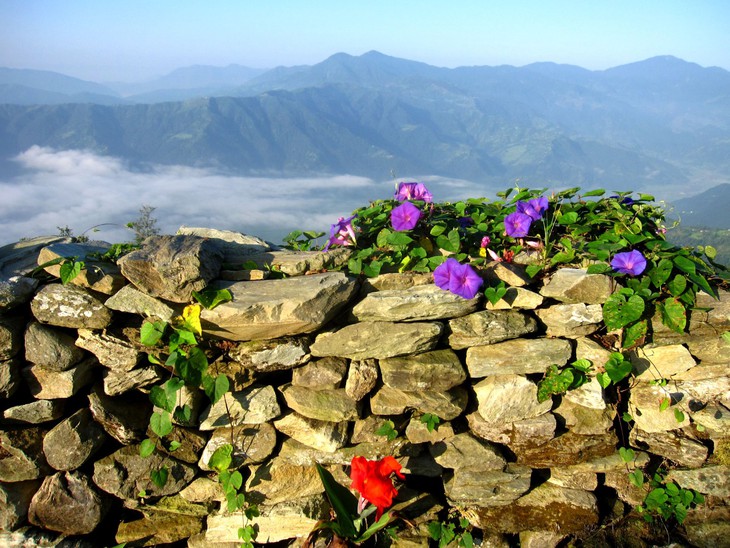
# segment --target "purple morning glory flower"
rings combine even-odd
[[[391,223],[394,230],[399,231],[405,231],[413,229],[417,224],[421,216],[421,212],[419,208],[410,202],[406,201],[391,211]]]
[[[637,276],[645,270],[647,262],[642,253],[636,250],[616,254],[611,262],[611,265],[615,271],[632,276]]]
[[[542,196],[537,198],[532,199],[527,202],[518,201],[516,205],[517,207],[517,212],[528,215],[533,220],[540,220],[548,207],[548,201],[546,197]]]
[[[330,237],[324,249],[325,252],[333,245],[349,246],[356,244],[356,237],[351,222],[355,217],[354,215],[346,219],[342,217],[339,218],[337,223],[331,225]]]
[[[444,290],[449,290],[449,286],[453,270],[461,266],[457,260],[453,258],[447,258],[444,262],[439,265],[433,272],[434,283],[438,287]]]
[[[433,201],[433,197],[423,183],[411,182],[400,182],[398,188],[395,194],[395,198],[400,201],[409,200],[420,200],[429,203]]]
[[[504,220],[505,230],[508,236],[518,238],[527,236],[533,219],[527,214],[517,211],[506,216]]]
[[[466,299],[470,299],[474,298],[483,284],[483,279],[479,275],[470,265],[466,264],[462,265],[455,258],[449,258],[436,268],[433,273],[435,283],[439,288],[450,291]]]

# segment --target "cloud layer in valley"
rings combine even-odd
[[[76,236],[100,224],[99,230],[86,232],[91,238],[115,242],[131,241],[134,234],[124,226],[138,217],[140,207],[148,205],[156,208],[153,215],[163,233],[175,233],[180,226],[200,226],[237,231],[258,236],[279,244],[284,236],[294,229],[328,231],[330,224],[371,200],[392,197],[394,185],[392,181],[377,182],[367,178],[349,175],[315,178],[263,178],[223,175],[212,170],[178,166],[154,166],[144,171],[133,170],[118,158],[98,155],[88,151],[70,150],[61,151],[43,147],[33,146],[13,159],[23,168],[20,174],[0,181],[0,245],[35,236],[58,234],[58,227],[70,227]],[[442,201],[494,194],[490,190],[470,182],[427,177],[419,179],[427,183],[437,200]]]

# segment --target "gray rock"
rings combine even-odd
[[[601,274],[588,274],[585,269],[567,268],[560,268],[554,273],[540,291],[541,295],[566,303],[604,304],[613,291],[611,277]]]
[[[554,438],[557,425],[555,417],[551,412],[532,418],[519,421],[509,422],[496,421],[494,422],[486,421],[477,411],[466,416],[467,420],[472,433],[484,439],[516,448],[520,448],[527,445],[534,446],[541,446]]]
[[[3,418],[11,422],[18,422],[32,424],[39,424],[57,419],[63,415],[64,405],[64,400],[36,400],[32,402],[8,408],[3,413]]]
[[[221,269],[223,257],[222,251],[211,241],[195,236],[168,236],[153,236],[146,239],[142,248],[123,256],[118,262],[123,275],[139,289],[149,295],[174,302],[183,303],[191,301],[193,291],[201,291],[217,276]]]
[[[585,435],[603,434],[613,428],[613,422],[616,412],[611,408],[605,407],[601,409],[590,407],[586,407],[563,398],[557,408],[553,409],[553,413],[562,418],[567,428],[576,434]]]
[[[149,424],[149,420],[152,410],[152,405],[147,396],[140,393],[131,393],[115,397],[107,396],[100,385],[96,385],[89,395],[89,407],[95,421],[100,424],[109,435],[124,445],[129,445],[143,440]]]
[[[669,379],[678,373],[682,373],[694,367],[696,363],[687,349],[681,345],[672,345],[660,346],[649,344],[637,349],[630,354],[630,358],[636,377],[640,380],[650,381],[659,378]]]
[[[93,532],[101,522],[108,509],[108,505],[93,486],[87,477],[77,472],[58,473],[46,478],[31,502],[28,514],[29,522],[49,530],[61,532],[67,535],[83,535]]]
[[[431,431],[428,430],[428,425],[416,417],[411,417],[406,428],[405,434],[407,439],[414,444],[429,443],[431,444],[441,442],[454,436],[454,432],[453,427],[450,422],[441,422]]]
[[[115,294],[106,300],[105,304],[109,309],[122,312],[160,319],[164,321],[171,321],[174,316],[178,314],[176,310],[164,302],[141,291],[130,284],[123,287]]]
[[[11,359],[0,361],[0,398],[10,398],[18,389],[22,383],[20,372],[22,361],[18,356]]]
[[[296,413],[290,413],[274,422],[274,427],[283,434],[319,451],[334,452],[348,443],[348,422],[335,422],[312,419],[302,416]]]
[[[458,317],[475,311],[480,301],[480,296],[468,300],[448,291],[443,290],[433,285],[422,285],[403,290],[384,290],[370,293],[353,308],[352,313],[358,321],[386,321],[390,322],[405,321],[425,321]]]
[[[83,289],[75,286],[56,284],[50,284],[43,287],[35,296],[31,302],[31,309],[35,317],[42,323],[61,327],[99,329],[106,328],[111,321],[112,315],[110,310],[98,299]]]
[[[467,349],[466,358],[466,364],[471,378],[479,378],[492,375],[515,374],[544,373],[550,365],[554,364],[562,367],[571,359],[572,349],[570,344],[567,340],[542,338],[540,339],[515,339],[485,346],[474,346]]]
[[[280,339],[244,342],[237,345],[229,354],[231,358],[245,367],[260,373],[290,369],[306,363],[310,358],[308,345],[310,341],[305,337],[285,337]]]
[[[449,321],[449,346],[454,349],[462,349],[474,346],[487,345],[502,341],[519,337],[537,331],[537,322],[531,317],[522,312],[509,310],[501,311],[493,311],[485,310],[454,319]]]
[[[548,308],[536,310],[538,317],[546,325],[548,337],[557,337],[576,338],[591,334],[598,330],[603,320],[601,305],[595,304],[588,305],[581,303],[576,304],[569,304],[555,305]]]
[[[532,470],[528,467],[510,463],[502,469],[492,470],[466,469],[457,469],[443,482],[447,498],[454,505],[461,507],[473,507],[484,508],[495,507],[501,509],[513,502],[530,489]]]
[[[518,264],[503,262],[490,262],[485,269],[485,275],[490,281],[497,282],[503,281],[507,286],[516,287],[521,287],[528,285],[532,282],[531,278],[527,275],[523,266]]]
[[[295,368],[292,372],[292,385],[299,386],[316,390],[321,389],[334,389],[340,387],[347,371],[347,360],[343,358],[331,357],[324,358],[312,361],[300,367]]]
[[[635,447],[646,447],[649,452],[668,458],[682,466],[690,468],[699,468],[704,464],[708,456],[708,449],[700,442],[687,437],[676,431],[656,432],[645,432],[638,428],[633,428],[629,438]]]
[[[689,470],[676,469],[670,470],[666,477],[666,481],[674,481],[683,488],[688,489],[692,489],[703,494],[724,499],[730,498],[730,467],[726,465],[717,464],[715,465],[708,465],[697,469]]]
[[[705,505],[700,506],[688,512],[687,519],[684,521],[683,526],[686,533],[688,542],[693,546],[704,548],[711,548],[723,546],[730,537],[730,507],[724,506],[709,507]]]
[[[642,382],[633,387],[630,394],[628,411],[634,420],[637,427],[645,432],[664,432],[689,426],[688,416],[682,424],[677,421],[674,410],[680,408],[678,403],[680,396],[673,385],[661,386]],[[671,404],[665,411],[659,407],[664,398],[671,398]]]
[[[37,279],[24,276],[13,276],[6,278],[0,277],[0,312],[4,313],[30,301],[39,283]]]
[[[603,389],[595,377],[589,377],[589,381],[577,388],[569,390],[563,395],[563,400],[571,402],[581,406],[593,409],[600,410],[606,409],[607,406],[603,394]]]
[[[537,444],[534,440],[522,438],[519,445],[510,444],[509,447],[516,456],[517,462],[535,468],[552,468],[558,466],[572,465],[608,456],[616,452],[616,437],[612,432],[604,434],[596,434],[584,436],[568,431],[557,436],[542,444]]]
[[[105,332],[100,333],[86,329],[79,329],[77,338],[75,343],[78,348],[82,348],[90,352],[95,355],[101,365],[113,369],[128,371],[134,368],[141,361],[143,354],[140,349],[130,342]]]
[[[94,463],[93,481],[101,489],[119,498],[135,500],[140,492],[145,491],[149,497],[167,496],[178,492],[192,481],[195,476],[197,468],[169,457],[156,451],[151,456],[146,458],[139,455],[139,445],[129,445],[121,448],[110,455],[99,460]],[[153,483],[150,477],[150,471],[164,468],[168,469],[168,480],[162,488]]]
[[[263,386],[251,386],[239,392],[228,393],[210,407],[203,411],[200,417],[200,430],[211,430],[217,428],[235,426],[242,424],[261,424],[274,419],[281,415],[281,409],[278,403],[274,389],[269,385]]]
[[[264,340],[316,331],[333,318],[348,302],[356,290],[356,282],[339,271],[292,278],[244,282],[216,282],[215,287],[229,289],[234,300],[219,305],[212,310],[202,310],[201,317],[203,331],[208,335],[236,341]]]
[[[46,475],[51,472],[42,450],[43,437],[48,430],[40,427],[31,427],[15,430],[0,430],[0,457],[0,481],[9,483],[36,479]]]
[[[703,364],[721,364],[727,366],[730,364],[730,342],[716,335],[707,337],[694,337],[686,341],[690,354]]]
[[[433,277],[432,273],[422,273],[410,271],[406,271],[401,273],[387,273],[381,274],[373,278],[365,278],[362,283],[361,292],[364,295],[377,291],[398,290],[405,290],[414,287],[433,284]]]
[[[55,236],[43,236],[41,237],[31,238],[0,247],[0,279],[4,279],[16,276],[28,276],[38,265],[37,258],[39,253],[42,248],[55,243],[70,242],[71,238],[66,238]]]
[[[346,394],[356,401],[360,401],[364,398],[375,388],[378,377],[378,362],[372,358],[367,360],[351,360],[346,379],[345,388]]]
[[[461,433],[429,446],[429,451],[435,461],[443,468],[456,469],[464,469],[484,471],[489,470],[503,470],[506,464],[506,460],[496,448],[488,442],[480,440],[469,433]]]
[[[18,355],[23,348],[23,331],[25,327],[26,321],[22,316],[8,316],[4,315],[0,317],[0,361],[8,360]]]
[[[362,322],[346,326],[338,331],[318,334],[310,350],[313,356],[341,356],[356,360],[389,358],[395,356],[424,352],[434,349],[443,330],[442,324],[434,322],[395,323],[383,322]]]
[[[493,304],[489,300],[486,304],[486,310],[503,310],[514,309],[533,310],[542,305],[544,298],[539,294],[521,287],[508,287],[505,294],[500,300]]]
[[[62,329],[44,325],[37,322],[31,322],[25,332],[25,357],[27,361],[53,371],[65,371],[79,362],[84,356],[84,351],[75,345],[75,338],[70,331],[66,331]]]
[[[120,544],[134,546],[157,546],[174,545],[186,540],[190,537],[201,534],[204,528],[204,522],[207,511],[205,506],[182,502],[178,496],[163,499],[157,504],[147,504],[144,508],[145,512],[141,518],[120,522],[114,540]]]
[[[312,419],[337,423],[345,421],[357,420],[358,416],[357,402],[348,396],[343,389],[314,390],[309,388],[288,384],[279,388],[288,406],[302,416]]]
[[[0,530],[9,531],[16,528],[25,522],[31,500],[41,484],[41,480],[29,480],[20,482],[0,484]],[[0,544],[3,538],[0,535]]]
[[[178,230],[176,234],[180,236],[195,236],[200,238],[204,238],[213,243],[223,253],[223,263],[231,265],[239,265],[245,262],[252,255],[270,251],[272,250],[271,246],[265,241],[257,237],[233,231],[221,230],[210,228],[181,226]]]
[[[466,378],[466,374],[458,356],[451,349],[443,349],[413,355],[381,359],[379,364],[383,382],[387,386],[400,390],[409,391],[428,390],[433,391],[448,390],[463,383]]]
[[[249,521],[238,513],[211,515],[207,520],[204,538],[199,541],[189,540],[188,548],[232,548],[240,546],[240,540],[237,535],[238,528],[244,523],[252,525],[257,531],[256,542],[265,544],[278,543],[292,539],[297,539],[293,542],[300,542],[308,536],[320,522],[328,517],[330,505],[323,493],[287,500],[274,505],[265,505],[260,508],[260,515]]]
[[[478,412],[487,422],[513,422],[536,417],[550,411],[552,404],[551,400],[540,403],[537,399],[537,388],[534,383],[522,376],[516,375],[497,375],[486,378],[473,386],[478,402]]]
[[[61,471],[67,471],[74,470],[80,467],[103,445],[107,438],[101,426],[93,420],[92,415],[89,409],[81,409],[66,419],[60,422],[47,433],[43,441],[43,451],[49,464],[55,469]]]
[[[83,243],[75,242],[73,243],[64,243],[52,244],[43,248],[38,255],[38,265],[40,266],[60,258],[70,258],[75,257],[77,261],[81,261],[85,264],[78,275],[71,279],[68,283],[93,290],[93,291],[109,295],[114,293],[127,283],[116,264],[94,258],[91,254],[104,254],[112,246],[104,242],[91,242]],[[60,278],[61,264],[55,264],[44,268],[45,271],[53,276]]]
[[[155,366],[148,366],[144,367],[138,367],[129,371],[105,369],[103,373],[103,381],[104,391],[107,395],[112,396],[121,395],[136,389],[142,389],[163,380],[166,376],[161,369]]]
[[[508,533],[518,533],[522,531],[551,531],[565,534],[581,532],[596,525],[600,521],[596,496],[588,491],[562,488],[545,482],[507,506],[484,508],[471,508],[468,514],[471,523],[475,526]]]
[[[242,425],[231,428],[218,428],[214,430],[201,455],[198,465],[202,470],[211,470],[208,464],[215,450],[226,444],[233,444],[232,462],[231,467],[237,469],[241,467],[263,462],[270,457],[276,447],[276,430],[269,422],[260,424]]]
[[[288,276],[302,276],[309,273],[321,272],[327,270],[335,271],[346,265],[352,253],[351,249],[344,247],[337,247],[326,252],[318,251],[299,251],[277,250],[246,256],[247,260],[251,260],[261,268],[274,269]]]
[[[54,371],[41,366],[34,365],[24,368],[21,372],[32,395],[37,399],[62,399],[71,397],[93,381],[93,369],[99,364],[94,357],[88,357],[66,371]]]
[[[372,396],[370,402],[371,412],[377,415],[396,415],[404,413],[407,409],[414,409],[423,414],[428,413],[434,414],[443,420],[452,420],[462,414],[468,404],[468,394],[465,388],[458,386],[446,391],[404,391],[392,388],[384,385]]]
[[[246,483],[247,500],[255,504],[271,506],[284,502],[320,494],[324,491],[319,475],[314,465],[303,465],[295,464],[281,457],[276,457],[260,466],[253,467],[252,473]]]

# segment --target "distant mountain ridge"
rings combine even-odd
[[[287,175],[348,173],[384,179],[392,172],[407,175],[439,175],[505,186],[516,180],[533,187],[574,185],[638,190],[664,184],[705,190],[707,181],[721,182],[730,179],[730,71],[704,67],[666,56],[600,71],[550,63],[514,66],[443,68],[373,52],[355,57],[341,52],[313,66],[280,67],[258,74],[237,66],[215,71],[208,67],[193,67],[172,73],[160,81],[173,88],[148,90],[145,95],[121,97],[121,90],[112,90],[106,105],[101,102],[36,105],[0,104],[0,155],[7,159],[36,144],[61,149],[81,148],[124,158],[133,164],[157,163],[209,166],[238,173]],[[197,77],[209,87],[193,88]],[[74,87],[68,93],[82,93]]]

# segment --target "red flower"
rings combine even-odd
[[[401,465],[391,456],[387,456],[378,461],[371,461],[363,457],[356,456],[352,458],[350,476],[352,480],[351,488],[358,491],[363,499],[373,504],[377,508],[376,521],[382,516],[384,509],[392,505],[392,499],[397,493],[390,476],[393,472],[401,479],[405,479],[401,471]]]

